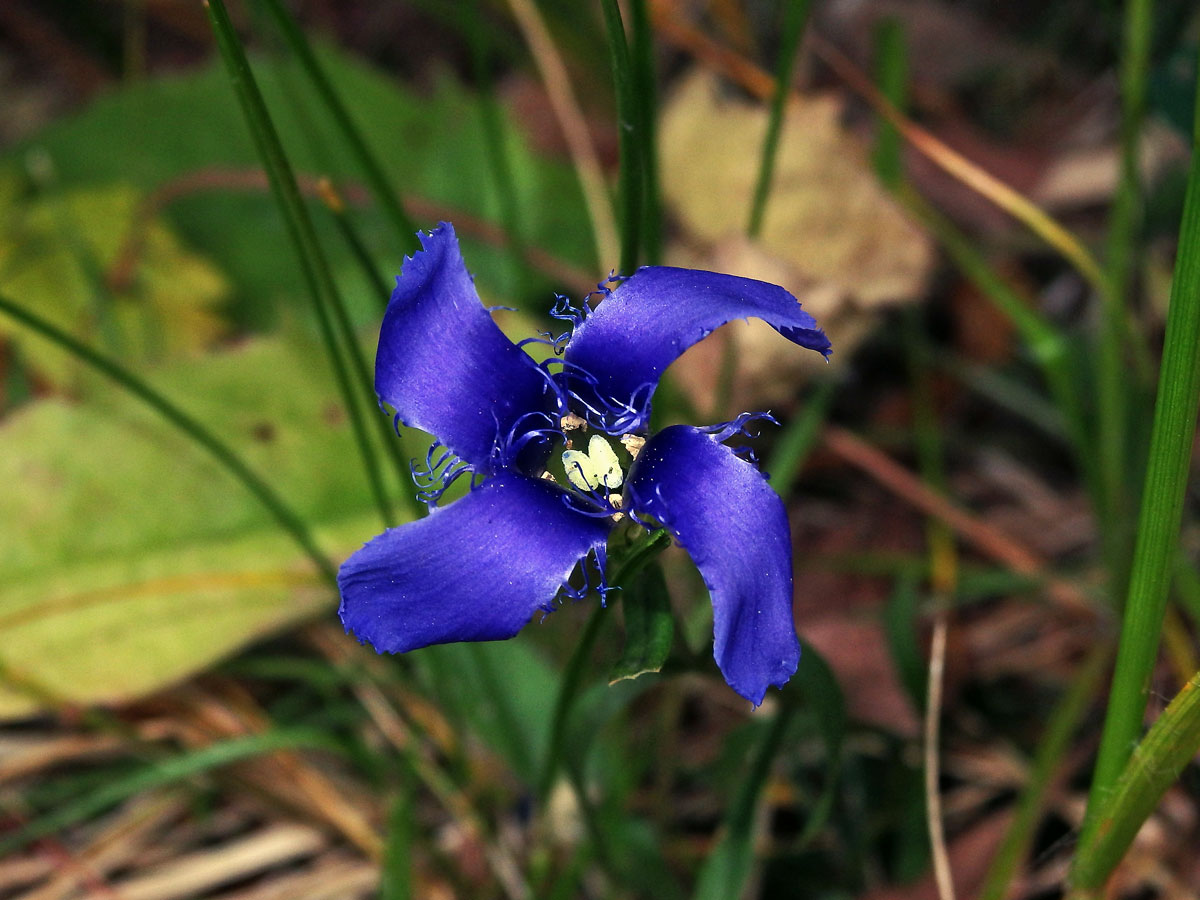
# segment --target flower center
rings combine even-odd
[[[571,484],[579,490],[588,491],[596,491],[603,487],[610,491],[618,489],[624,481],[624,474],[617,456],[609,442],[600,434],[592,434],[586,451],[571,449],[563,451],[562,458],[565,473]]]

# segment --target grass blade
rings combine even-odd
[[[1173,280],[1145,482],[1115,671],[1080,845],[1096,841],[1100,809],[1113,790],[1141,730],[1150,675],[1156,659],[1168,591],[1174,569],[1200,396],[1200,354],[1195,353],[1200,340],[1200,153],[1192,155]],[[1200,101],[1195,110],[1195,132],[1200,134]]]
[[[318,95],[335,121],[363,174],[364,180],[395,232],[398,249],[410,254],[420,249],[416,236],[417,227],[404,208],[398,192],[394,190],[382,168],[329,80],[303,32],[280,0],[262,0],[291,50],[295,53]]]
[[[767,130],[764,139],[747,231],[750,237],[757,237],[761,231],[774,170],[780,132],[787,99],[791,91],[791,84],[797,52],[808,20],[808,15],[811,4],[810,0],[785,0],[786,10],[781,46],[775,74],[775,88],[772,96]]]
[[[658,173],[657,129],[657,96],[653,39],[653,33],[646,0],[630,0],[629,5],[631,24],[631,59],[633,70],[633,89],[638,116],[639,137],[637,145],[642,154],[643,187],[642,194],[643,219],[642,223],[643,245],[647,263],[653,265],[660,263],[662,251],[662,210],[660,181]]]
[[[316,544],[306,525],[274,490],[245,463],[238,454],[200,423],[131,372],[5,297],[0,296],[0,311],[59,345],[140,399],[206,450],[256,497],[331,583],[335,582],[336,570],[330,560]]]
[[[1102,895],[1104,884],[1122,858],[1142,825],[1153,811],[1163,795],[1200,750],[1200,672],[1197,672],[1184,686],[1133,753],[1120,777],[1094,817],[1096,826],[1084,832],[1071,869],[1069,900],[1094,900]]]
[[[270,182],[273,194],[283,213],[288,232],[297,253],[318,321],[353,428],[370,486],[385,525],[393,524],[393,511],[385,490],[376,452],[367,433],[360,401],[351,382],[351,374],[329,313],[331,309],[347,341],[365,401],[373,408],[374,393],[372,381],[330,273],[326,259],[301,196],[292,170],[269,115],[240,42],[221,0],[204,0],[218,46]],[[385,437],[385,445],[393,454],[401,479],[407,476],[407,469],[390,434],[391,425],[382,417],[377,417]],[[417,515],[417,502],[413,497],[409,508]]]
[[[178,782],[245,759],[280,750],[315,749],[338,751],[341,747],[317,729],[281,729],[265,733],[226,740],[192,752],[155,762],[126,776],[106,782],[102,787],[34,819],[13,834],[0,838],[0,857],[64,828],[94,816],[139,793]]]
[[[629,49],[619,6],[616,0],[602,0],[601,5],[605,21],[616,97],[619,156],[619,204],[621,223],[621,244],[619,274],[631,275],[637,268],[643,217],[643,155],[639,147],[641,118],[634,92],[632,67]]]

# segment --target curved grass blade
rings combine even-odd
[[[1114,675],[1080,845],[1095,842],[1100,824],[1099,813],[1124,769],[1142,727],[1150,675],[1157,655],[1168,590],[1174,571],[1200,397],[1200,355],[1195,351],[1200,341],[1200,152],[1192,155],[1171,293],[1142,503],[1136,531],[1137,536]],[[1200,91],[1194,118],[1194,134],[1200,135]]]
[[[132,373],[78,341],[56,327],[0,295],[0,311],[59,345],[143,401],[211,454],[215,459],[253,494],[292,537],[330,583],[335,583],[336,570],[324,552],[320,550],[302,519],[294,513],[281,497],[228,446],[204,426]]]
[[[400,196],[392,187],[385,173],[329,80],[303,32],[280,0],[261,0],[276,23],[291,50],[295,53],[314,88],[336,123],[361,170],[365,181],[393,229],[400,249],[407,254],[420,249],[416,236],[417,227],[404,208]]]
[[[786,12],[767,129],[764,139],[747,232],[752,239],[760,234],[771,185],[777,152],[779,136],[787,99],[791,92],[791,84],[797,52],[807,24],[811,0],[785,0]]]
[[[281,210],[312,300],[317,319],[353,428],[370,486],[385,525],[394,524],[393,510],[385,490],[376,451],[367,432],[360,400],[351,382],[351,375],[330,314],[332,310],[345,339],[363,392],[362,400],[373,406],[373,383],[331,275],[326,259],[301,196],[292,170],[269,115],[240,42],[221,0],[204,0],[221,55],[267,174],[273,194]],[[408,470],[390,433],[391,426],[385,417],[377,416],[388,449],[402,479],[407,478]],[[420,514],[414,496],[409,504],[414,515]]]
[[[607,32],[610,61],[615,86],[619,156],[619,205],[621,220],[621,242],[619,274],[630,275],[636,270],[641,241],[643,173],[643,155],[639,147],[641,118],[634,92],[632,64],[620,8],[616,0],[602,0],[601,4]]]
[[[1085,832],[1076,854],[1069,879],[1071,888],[1067,900],[1093,900],[1102,896],[1105,883],[1125,854],[1141,826],[1153,811],[1166,791],[1200,750],[1200,671],[1185,684],[1134,751],[1125,768],[1093,819],[1095,826]]]

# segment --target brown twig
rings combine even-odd
[[[1093,606],[1087,597],[1076,585],[1048,574],[1048,563],[1034,552],[999,530],[959,507],[950,500],[926,486],[919,477],[896,462],[885,453],[843,428],[831,425],[826,427],[823,437],[824,446],[844,461],[865,472],[881,485],[922,512],[943,522],[984,556],[1004,564],[1017,573],[1046,580],[1050,597],[1065,606],[1079,611],[1092,611]]]

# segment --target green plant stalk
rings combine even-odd
[[[289,164],[222,0],[205,0],[205,5],[232,85],[237,95],[292,241],[297,253],[321,331],[353,428],[373,496],[385,525],[394,524],[393,511],[385,490],[376,452],[367,433],[363,416],[329,312],[331,307],[341,314],[337,317],[346,330],[349,325],[334,288],[329,269]],[[368,398],[375,393],[351,330],[349,335],[351,352],[357,355],[360,381]],[[386,446],[396,443],[387,439]]]
[[[517,272],[524,273],[526,247],[517,190],[503,125],[503,113],[497,99],[489,66],[490,42],[482,0],[475,0],[471,15],[465,16],[462,26],[469,36],[472,53],[472,62],[478,96],[480,117],[485,135],[485,148],[497,190],[500,212]]]
[[[755,814],[773,762],[780,749],[797,708],[795,704],[784,702],[779,708],[755,752],[723,824],[723,836],[718,850],[709,856],[698,878],[692,900],[730,900],[741,896],[753,862],[753,830]]]
[[[1072,737],[1093,699],[1095,689],[1109,660],[1110,648],[1104,645],[1092,651],[1072,680],[1067,691],[1050,714],[1046,732],[1042,738],[1031,765],[1029,778],[1018,799],[1014,818],[992,860],[978,895],[978,900],[1004,900],[1017,872],[1032,844],[1034,832],[1045,807],[1046,795],[1052,779],[1070,748]]]
[[[1094,818],[1096,826],[1085,831],[1080,841],[1069,878],[1068,900],[1097,900],[1102,896],[1105,883],[1128,849],[1141,826],[1155,809],[1166,790],[1173,784],[1200,749],[1200,672],[1197,672],[1184,686],[1137,747]]]
[[[906,114],[908,73],[907,56],[902,26],[897,19],[889,17],[879,22],[875,34],[876,80],[880,90],[898,111]],[[876,141],[873,154],[874,168],[881,181],[892,191],[897,190],[903,181],[902,140],[894,124],[885,118],[879,118],[877,125]]]
[[[653,39],[653,33],[648,12],[647,0],[630,0],[629,5],[631,24],[631,60],[633,68],[633,90],[637,105],[640,138],[637,143],[642,155],[643,187],[642,199],[643,217],[642,229],[644,253],[647,264],[655,265],[661,263],[662,247],[662,210],[657,147],[657,96]]]
[[[416,236],[418,228],[403,207],[399,194],[392,187],[384,171],[329,80],[303,32],[280,0],[261,0],[277,24],[291,50],[295,53],[312,84],[342,133],[363,174],[364,179],[393,229],[401,252],[411,253],[420,249]]]
[[[0,311],[44,336],[92,367],[140,399],[206,450],[250,492],[254,495],[311,560],[329,583],[336,584],[336,569],[326,555],[320,550],[304,522],[269,485],[252,470],[237,453],[204,426],[131,372],[85,345],[55,326],[0,295]]]
[[[1200,153],[1192,154],[1170,301],[1144,488],[1114,676],[1080,844],[1085,845],[1097,839],[1101,809],[1112,792],[1141,730],[1150,676],[1157,654],[1168,590],[1173,574],[1200,396],[1200,355],[1195,351],[1200,341]],[[1200,96],[1199,92],[1193,132],[1200,136]]]
[[[1121,134],[1121,167],[1109,227],[1106,264],[1106,290],[1100,292],[1102,316],[1096,378],[1098,421],[1098,451],[1100,455],[1104,504],[1100,511],[1102,537],[1110,570],[1110,586],[1115,604],[1124,595],[1129,571],[1130,506],[1128,425],[1131,384],[1126,352],[1126,337],[1130,334],[1128,296],[1131,285],[1131,262],[1134,256],[1140,218],[1139,138],[1145,113],[1152,19],[1152,0],[1130,0],[1125,5],[1120,81],[1122,107]]]
[[[786,12],[780,51],[775,74],[775,88],[771,103],[767,128],[763,143],[758,174],[747,229],[748,235],[752,238],[758,237],[762,228],[776,160],[780,132],[787,99],[790,89],[797,53],[808,19],[811,0],[785,0]]]
[[[319,189],[320,195],[372,292],[379,302],[381,311],[386,311],[391,293],[386,282],[378,270],[365,242],[347,213],[343,199],[332,183],[322,180]]]
[[[898,194],[903,203],[922,224],[933,233],[952,261],[964,275],[1018,331],[1040,369],[1051,396],[1063,416],[1072,446],[1095,507],[1101,509],[1100,475],[1086,423],[1081,399],[1073,376],[1067,342],[1063,334],[1004,281],[956,227],[907,186],[902,186]]]
[[[543,803],[548,800],[561,759],[568,721],[575,701],[578,697],[587,663],[605,620],[604,615],[605,607],[597,605],[589,619],[568,661],[555,703],[550,735],[539,781],[538,795]],[[624,586],[669,545],[670,537],[666,530],[660,528],[641,537],[628,552],[610,583],[617,588]]]
[[[771,476],[769,482],[779,496],[786,500],[790,495],[801,470],[809,454],[815,445],[832,402],[835,386],[831,380],[818,383],[808,398],[803,410],[793,416],[779,435],[764,470]]]
[[[619,6],[616,0],[602,0],[601,5],[605,21],[616,97],[619,158],[618,192],[621,223],[621,241],[619,274],[631,275],[637,268],[643,218],[643,155],[639,146],[641,118],[634,92],[633,75],[629,49]]]

